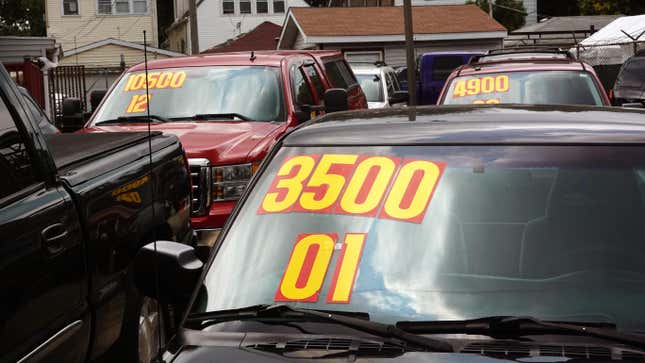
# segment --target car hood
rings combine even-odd
[[[377,109],[384,108],[388,107],[388,104],[385,102],[368,102],[368,108],[371,109]]]
[[[151,125],[151,130],[178,136],[186,152],[187,158],[208,158],[212,164],[221,164],[247,162],[253,160],[247,160],[251,152],[263,141],[286,127],[284,123],[264,122],[199,121],[201,122],[174,122]],[[113,124],[86,128],[81,132],[100,132],[147,131],[147,124],[143,123],[136,124]]]
[[[358,363],[381,362],[404,363],[412,362],[452,363],[491,363],[514,362],[510,359],[499,359],[476,354],[446,353],[410,352],[395,356],[372,357],[358,355],[355,360],[350,359],[351,355],[341,355],[334,358],[321,358],[309,359],[305,356],[299,357],[292,356],[288,357],[280,354],[266,352],[249,348],[185,346],[172,362],[177,363],[233,363],[237,362],[254,363],[264,362],[268,363],[289,362],[344,363],[353,361]],[[532,359],[531,362],[554,362],[553,357],[544,357],[544,361]]]

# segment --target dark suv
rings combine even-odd
[[[576,60],[567,51],[533,49],[531,50],[508,50],[492,51],[485,55],[471,58],[470,63],[458,68],[449,75],[439,98],[438,104],[505,104],[509,103],[522,104],[564,104],[602,106],[610,105],[609,98],[596,74],[591,66]]]
[[[634,56],[628,59],[621,68],[612,91],[612,104],[620,106],[626,104],[638,104],[645,105],[645,50],[639,52]]]

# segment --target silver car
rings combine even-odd
[[[408,101],[408,92],[403,90],[402,91],[394,69],[381,63],[375,64],[351,64],[352,69],[368,101],[368,106],[370,109],[383,108],[388,108],[396,104],[404,103]]]

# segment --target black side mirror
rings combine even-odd
[[[295,115],[298,122],[299,123],[305,122],[309,120],[310,120],[310,112],[308,112],[304,110],[297,110],[296,112],[295,110]]]
[[[332,88],[326,90],[324,94],[325,112],[328,113],[340,111],[344,111],[348,110],[348,101],[347,90],[340,88]]]
[[[193,247],[175,242],[165,241],[157,241],[155,250],[155,243],[150,243],[142,247],[135,258],[134,265],[134,274],[136,286],[144,295],[155,299],[161,302],[178,304],[187,303],[198,281],[204,265],[198,258]],[[159,291],[156,290],[159,285]]]
[[[95,90],[90,93],[90,101],[91,109],[93,112],[97,108],[107,92],[107,90]]]
[[[409,95],[408,91],[395,91],[394,93],[389,96],[389,103],[392,104],[396,104],[401,103],[408,102],[409,98]]]
[[[72,97],[63,99],[62,104],[62,112],[63,116],[74,117],[78,117],[78,115],[82,113],[82,104],[80,98],[70,98]]]

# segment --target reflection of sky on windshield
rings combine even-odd
[[[545,200],[558,172],[552,161],[571,163],[585,155],[595,161],[604,157],[600,149],[559,151],[555,148],[543,148],[539,153],[523,147],[508,146],[493,148],[481,147],[459,154],[450,147],[435,148],[432,156],[422,156],[424,148],[383,147],[350,151],[373,155],[401,155],[404,151],[406,157],[446,162],[448,166],[438,185],[422,224],[375,218],[308,213],[274,214],[256,215],[257,209],[272,179],[261,180],[247,204],[217,255],[205,282],[209,289],[206,310],[217,310],[272,303],[297,235],[301,233],[337,233],[340,240],[345,233],[368,233],[350,304],[327,304],[326,300],[339,254],[339,245],[333,255],[317,303],[296,303],[308,308],[369,312],[373,320],[379,321],[455,319],[473,318],[491,315],[530,315],[556,320],[627,321],[635,325],[644,323],[645,316],[628,320],[629,312],[640,311],[645,295],[644,272],[570,271],[558,276],[539,278],[520,275],[522,259],[518,257],[525,240],[523,231],[529,222],[538,223],[549,217]],[[277,158],[300,154],[320,154],[320,149],[283,148]],[[536,181],[543,185],[535,200],[523,199],[532,194],[526,192]],[[612,154],[614,165],[620,160],[633,165],[634,159]],[[267,175],[275,175],[280,162],[270,165]],[[516,169],[519,158],[524,165],[530,164],[535,169]],[[336,153],[351,152],[344,148],[335,148]]]

